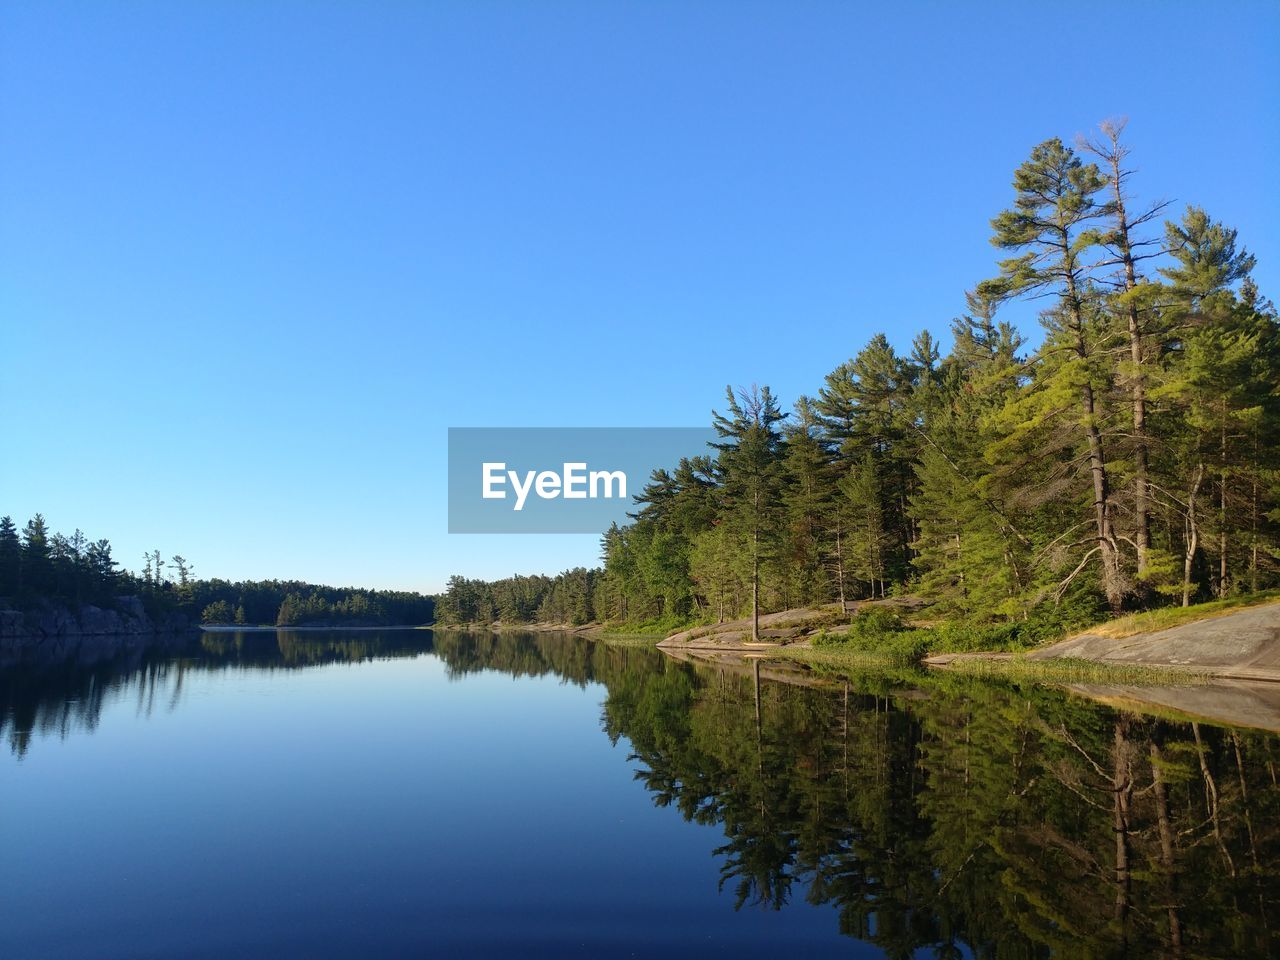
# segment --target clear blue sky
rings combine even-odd
[[[967,288],[994,270],[987,220],[1009,202],[1011,172],[1039,140],[1089,131],[1105,117],[1128,114],[1140,195],[1196,202],[1240,229],[1264,293],[1279,300],[1280,3],[1046,4],[249,2],[5,3],[0,11],[0,514],[43,511],[55,529],[108,537],[132,569],[146,548],[185,554],[201,576],[270,577],[434,590],[453,572],[490,577],[594,562],[593,536],[447,536],[444,492],[448,425],[704,425],[727,384],[770,383],[788,404],[880,329],[902,346],[923,326],[943,335]]]

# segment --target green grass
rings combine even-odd
[[[971,677],[1058,684],[1093,683],[1142,686],[1147,685],[1187,685],[1207,682],[1207,674],[1184,668],[1128,664],[1116,664],[1073,658],[1059,658],[1043,660],[1031,660],[1019,654],[1009,658],[999,660],[979,658],[957,660],[946,667],[946,671]]]
[[[1066,630],[1082,625],[1080,618],[1072,612],[1054,608],[1044,609],[1031,619],[1002,623],[983,623],[956,621],[914,625],[890,610],[870,608],[855,615],[848,628],[842,631],[822,632],[814,641],[815,646],[837,647],[843,650],[882,654],[887,661],[903,663],[916,662],[933,653],[982,652],[1015,652],[1030,649],[1046,641],[1059,639]]]
[[[947,666],[941,673],[975,679],[1058,685],[1084,683],[1136,686],[1181,686],[1206,682],[1210,678],[1206,674],[1183,668],[1107,663],[1069,658],[1046,660],[1030,660],[1020,654],[1008,658],[996,659],[976,658],[957,661]],[[903,661],[889,651],[874,651],[838,646],[807,648],[785,648],[770,652],[770,658],[794,660],[807,664],[817,673],[833,677],[863,675],[869,670],[891,675],[899,681],[918,685],[924,678],[935,674]]]
[[[610,646],[627,647],[645,647],[652,648],[665,637],[665,633],[639,632],[604,631],[604,632],[588,635],[587,638]]]
[[[912,672],[919,673],[918,658],[906,659],[897,652],[890,650],[862,649],[840,645],[806,647],[785,646],[768,651],[767,659],[788,659],[806,663],[823,673],[834,673],[838,675],[846,671],[859,671],[873,668],[878,670],[888,668],[910,668]]]

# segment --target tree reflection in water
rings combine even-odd
[[[797,896],[837,908],[841,932],[878,945],[890,957],[909,957],[922,949],[937,957],[1265,957],[1280,949],[1272,924],[1280,905],[1280,800],[1273,734],[1128,714],[1046,687],[901,672],[797,683],[770,679],[771,670],[714,668],[675,662],[652,650],[609,647],[556,636],[440,634],[435,650],[456,673],[494,669],[521,675],[556,674],[573,683],[601,682],[607,689],[602,723],[612,741],[629,740],[637,777],[660,807],[674,807],[686,820],[722,828],[720,883],[738,905],[780,909]]]
[[[897,672],[784,684],[764,670],[691,666],[646,648],[610,646],[561,635],[374,632],[357,634],[209,634],[182,649],[127,652],[95,663],[33,666],[0,674],[0,732],[21,755],[36,731],[62,736],[96,727],[103,703],[112,696],[137,696],[140,710],[173,709],[181,702],[183,677],[192,670],[270,670],[434,652],[454,679],[485,670],[605,686],[602,727],[613,742],[628,741],[637,779],[658,804],[725,833],[717,850],[721,889],[739,905],[781,909],[797,898],[834,907],[842,933],[876,944],[889,956],[986,957],[1249,957],[1280,952],[1273,928],[1280,909],[1280,799],[1274,734],[1122,713],[1050,688]]]
[[[324,631],[272,630],[268,631],[218,631],[142,644],[137,636],[98,637],[68,658],[47,661],[36,659],[0,671],[0,738],[7,739],[14,754],[21,757],[29,750],[33,736],[60,736],[96,730],[106,702],[135,696],[139,713],[149,717],[156,709],[174,710],[182,700],[185,679],[191,671],[296,669],[336,662],[357,662],[375,658],[416,656],[431,651],[430,632],[406,630]]]
[[[812,687],[765,681],[757,689],[751,674],[671,665],[610,681],[604,719],[609,736],[631,741],[641,780],[660,805],[677,807],[687,819],[723,826],[721,875],[741,903],[780,908],[794,895],[837,907],[841,931],[904,958],[925,947],[936,956],[1267,956],[1279,946],[1271,928],[1280,897],[1275,866],[1280,849],[1280,790],[1276,782],[1274,735],[1129,715],[1051,689],[949,678],[869,675]]]

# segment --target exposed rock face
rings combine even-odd
[[[65,608],[49,606],[30,611],[0,609],[0,666],[64,659],[84,653],[93,658],[113,655],[123,649],[141,645],[156,637],[183,634],[196,627],[184,614],[172,613],[154,619],[147,614],[140,600],[135,597],[120,597],[110,610],[86,604],[76,614]]]
[[[1081,634],[1029,653],[1030,660],[1069,657],[1121,664],[1143,664],[1187,667],[1221,676],[1275,680],[1280,679],[1280,602],[1230,612],[1170,628],[1117,639],[1091,633]]]
[[[1280,685],[1273,681],[1214,679],[1203,683],[1177,686],[1133,686],[1098,684],[1072,684],[1070,689],[1120,709],[1140,711],[1150,705],[1177,711],[1193,719],[1202,718],[1218,723],[1280,731]]]
[[[899,613],[919,609],[925,604],[916,597],[906,596],[885,599],[848,602],[843,608],[837,603],[811,608],[798,608],[761,615],[759,619],[759,641],[752,641],[751,618],[746,618],[696,627],[670,635],[658,643],[659,648],[669,651],[673,649],[732,650],[749,651],[772,647],[807,643],[823,629],[848,627],[852,616],[864,610],[884,609]]]

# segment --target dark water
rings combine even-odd
[[[800,686],[674,662],[649,649],[607,647],[556,635],[384,633],[210,634],[179,650],[132,653],[98,665],[57,664],[0,672],[0,957],[464,957],[475,956],[1252,957],[1280,950],[1280,832],[1279,743],[1267,734],[1121,714],[1048,689],[889,674]]]

